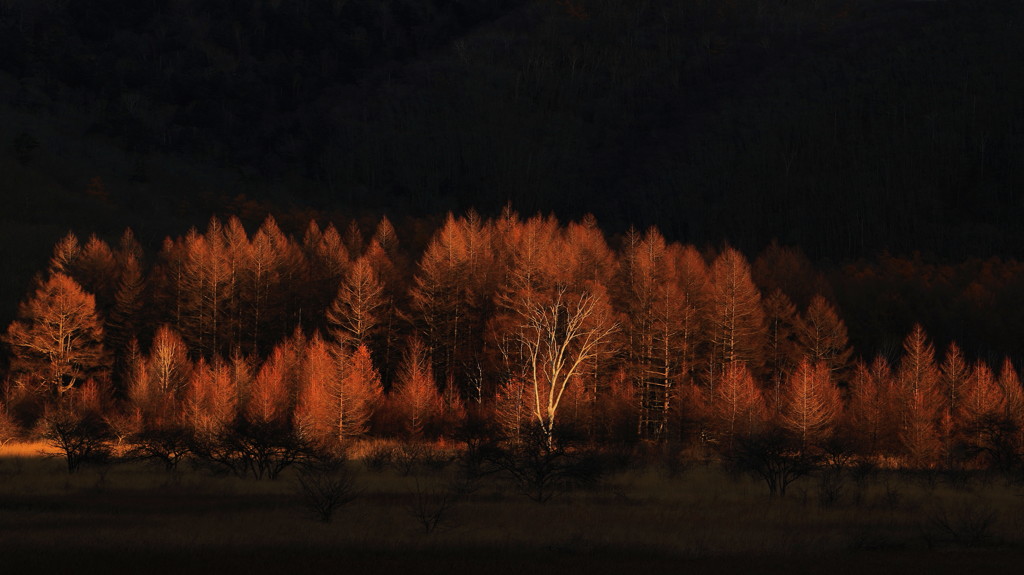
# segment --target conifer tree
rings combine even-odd
[[[95,308],[95,298],[67,275],[56,273],[40,284],[29,299],[20,305],[17,319],[8,328],[4,341],[10,345],[13,353],[11,367],[15,380],[25,388],[40,389],[58,396],[68,392],[87,379],[104,376],[110,367],[107,354],[103,346],[103,329]]]
[[[823,362],[812,363],[806,358],[800,362],[789,376],[784,389],[780,409],[780,422],[782,427],[794,435],[799,441],[803,449],[816,445],[820,445],[829,438],[842,412],[842,405],[839,391],[833,382],[829,366]]]

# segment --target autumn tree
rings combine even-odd
[[[371,418],[382,396],[379,374],[373,366],[368,349],[364,345],[349,351],[327,341],[317,334],[309,342],[306,353],[304,375],[306,379],[301,389],[296,410],[296,424],[301,432],[319,444],[331,449],[344,449],[352,438],[363,435],[368,431]]]
[[[221,222],[213,217],[204,235],[193,228],[185,238],[181,254],[180,273],[177,279],[181,302],[180,331],[192,348],[205,356],[210,357],[219,351],[222,344],[231,344],[222,337],[223,323],[231,317],[227,304],[230,300],[229,284],[230,272],[228,253]]]
[[[813,363],[824,363],[831,372],[833,378],[841,378],[848,366],[853,350],[849,345],[846,326],[834,308],[821,295],[816,295],[812,299],[805,313],[799,320],[796,327],[797,339],[806,357]]]
[[[839,390],[833,382],[829,365],[821,361],[813,363],[808,359],[803,359],[787,379],[780,407],[780,422],[783,428],[790,432],[798,439],[802,449],[806,450],[809,446],[820,445],[830,436],[842,412],[842,406]]]
[[[627,244],[621,261],[620,282],[626,321],[624,336],[628,343],[626,347],[632,380],[640,400],[640,431],[644,437],[662,438],[666,435],[676,389],[682,382],[686,367],[683,361],[687,355],[683,349],[687,344],[688,329],[692,328],[690,302],[680,283],[676,258],[660,234],[653,227],[641,238],[634,232],[627,236]]]
[[[410,292],[410,304],[414,323],[432,360],[435,377],[446,385],[452,382],[466,398],[479,402],[483,399],[482,381],[478,374],[481,369],[485,324],[492,307],[497,284],[495,252],[492,248],[492,232],[474,212],[457,219],[450,214],[427,246],[419,261]]]
[[[716,440],[723,449],[731,449],[736,436],[749,435],[761,430],[766,420],[767,412],[764,400],[751,372],[742,362],[730,362],[723,366],[720,378],[714,392],[715,396],[710,401],[709,423]]]
[[[424,345],[417,339],[413,338],[409,342],[398,374],[395,388],[392,392],[391,401],[395,415],[403,432],[409,437],[420,438],[435,423],[440,411],[442,402]]]
[[[140,330],[145,327],[145,320],[143,311],[145,307],[145,291],[146,283],[142,268],[141,249],[129,231],[125,232],[118,255],[120,268],[111,309],[106,319],[105,332],[105,344],[115,356],[115,375],[120,376],[125,364],[122,359],[126,354],[130,342],[138,338]]]
[[[326,327],[325,318],[315,317],[318,310],[326,310],[338,294],[338,289],[351,264],[348,252],[337,229],[331,223],[321,229],[315,220],[311,220],[303,237],[302,250],[306,264],[306,282],[308,289],[305,295],[306,306],[310,311],[310,316],[314,327],[319,328]]]
[[[768,398],[771,409],[777,411],[781,403],[782,390],[786,374],[790,373],[800,360],[800,355],[796,337],[797,324],[799,320],[795,305],[781,289],[776,288],[770,292],[764,300],[766,327],[766,346],[765,351]]]
[[[954,415],[958,412],[964,385],[969,375],[970,371],[962,352],[956,343],[950,343],[946,350],[941,368],[941,388],[944,396],[943,407],[947,412]]]
[[[751,279],[750,268],[744,256],[734,249],[727,247],[718,256],[711,267],[708,314],[710,347],[705,381],[708,387],[708,396],[715,397],[714,387],[727,364],[743,363],[754,373],[760,373],[764,361],[765,321],[760,292]]]
[[[273,218],[268,217],[254,234],[246,247],[241,241],[236,242],[237,248],[229,252],[228,264],[237,259],[237,280],[233,280],[239,292],[235,300],[240,308],[238,314],[241,324],[238,328],[241,347],[248,353],[260,355],[268,352],[274,344],[301,322],[302,304],[307,299],[293,292],[291,287],[306,278],[304,253],[296,242],[282,232]],[[307,310],[307,316],[312,322],[316,312]]]
[[[128,380],[128,413],[120,414],[121,433],[128,432],[128,437],[133,446],[132,455],[162,461],[167,469],[172,471],[191,450],[191,435],[186,419],[185,401],[192,369],[183,340],[167,325],[158,328],[148,357],[138,358]]]
[[[74,233],[70,232],[55,244],[48,266],[48,273],[51,275],[59,273],[71,277],[76,271],[77,267],[77,263],[81,253],[81,246],[77,237]]]
[[[239,390],[247,388],[251,379],[251,367],[246,359],[236,356],[229,361],[215,359],[211,364],[202,358],[197,361],[190,375],[184,408],[185,421],[198,444],[205,446],[214,446],[225,434],[235,420],[239,404]]]
[[[1003,470],[1007,470],[1018,461],[1017,431],[1018,427],[1009,416],[1007,396],[1002,381],[1003,377],[996,377],[986,363],[979,362],[973,366],[968,378],[964,382],[956,416],[959,435],[968,455],[992,467]]]
[[[850,432],[850,436],[863,443],[860,447],[863,452],[873,455],[885,452],[891,453],[896,448],[897,436],[902,420],[899,396],[891,366],[884,356],[877,356],[869,365],[859,362],[855,365],[849,386],[850,399],[844,422]]]
[[[338,291],[337,296],[327,312],[327,321],[332,336],[341,344],[352,350],[361,346],[371,347],[373,337],[380,328],[381,315],[386,304],[383,285],[365,256],[355,262],[348,272]]]
[[[109,368],[108,357],[102,344],[103,330],[95,309],[95,299],[67,275],[56,273],[40,284],[31,297],[19,306],[18,319],[10,325],[3,340],[11,346],[14,355],[11,368],[16,380],[24,387],[42,389],[59,396],[71,390],[79,383],[90,377],[101,377]]]
[[[900,437],[906,454],[915,465],[927,465],[934,461],[939,454],[938,428],[939,410],[943,398],[940,388],[940,373],[936,365],[934,348],[920,325],[916,325],[903,343],[904,352],[897,375],[898,404],[901,410],[901,424]]]

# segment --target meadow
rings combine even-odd
[[[453,449],[410,447],[379,442],[363,446],[346,464],[344,488],[352,500],[340,506],[326,523],[318,517],[300,486],[298,469],[289,469],[276,480],[254,480],[223,474],[186,462],[174,473],[142,461],[87,466],[69,475],[62,460],[45,455],[45,444],[10,444],[0,449],[0,573],[258,572],[433,573],[489,572],[670,573],[761,573],[898,571],[945,573],[1019,572],[1024,553],[1024,485],[990,474],[891,471],[851,467],[832,479],[805,477],[792,484],[785,497],[769,498],[763,483],[729,472],[717,463],[632,462],[589,486],[561,491],[543,505],[527,498],[510,478],[499,474],[467,480]]]

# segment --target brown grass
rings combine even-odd
[[[213,475],[187,466],[175,475],[139,462],[87,468],[69,477],[59,460],[39,457],[40,444],[5,447],[0,458],[0,547],[20,573],[75,565],[128,573],[141,562],[154,571],[270,572],[292,561],[314,570],[336,561],[351,561],[357,572],[429,572],[446,564],[458,569],[503,572],[497,557],[544,573],[557,566],[589,569],[595,573],[640,569],[644,572],[678,571],[682,564],[697,572],[739,572],[742,565],[773,573],[773,565],[821,566],[818,559],[842,557],[835,572],[857,572],[849,567],[935,555],[934,572],[941,573],[967,555],[994,565],[1024,549],[1024,516],[1020,487],[1001,481],[973,480],[966,489],[883,471],[855,494],[853,482],[840,502],[826,507],[817,503],[813,477],[797,482],[787,499],[770,501],[760,483],[726,474],[715,465],[694,467],[680,476],[670,476],[653,466],[616,474],[597,488],[564,494],[544,505],[531,502],[500,477],[487,478],[473,493],[459,497],[437,529],[426,532],[409,509],[424,490],[439,494],[451,486],[456,467],[403,473],[391,466],[375,472],[353,463],[360,497],[340,510],[329,525],[311,518],[296,490],[294,473],[272,482]],[[956,530],[958,521],[971,522],[971,506],[996,512],[979,547],[966,548],[934,528],[944,520]]]

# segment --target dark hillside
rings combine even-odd
[[[128,223],[149,243],[217,214],[235,213],[252,223],[268,212],[351,216],[370,213],[424,217],[473,208],[492,215],[509,201],[523,213],[552,211],[567,219],[592,211],[607,231],[658,225],[671,239],[702,244],[728,241],[753,254],[773,239],[801,246],[813,259],[837,261],[919,251],[943,260],[1022,254],[1024,119],[1024,39],[1021,2],[849,0],[624,2],[617,0],[341,0],[217,2],[154,0],[130,3],[11,0],[0,5],[0,164],[3,171],[3,302],[17,299],[54,240],[70,228],[114,236]]]

